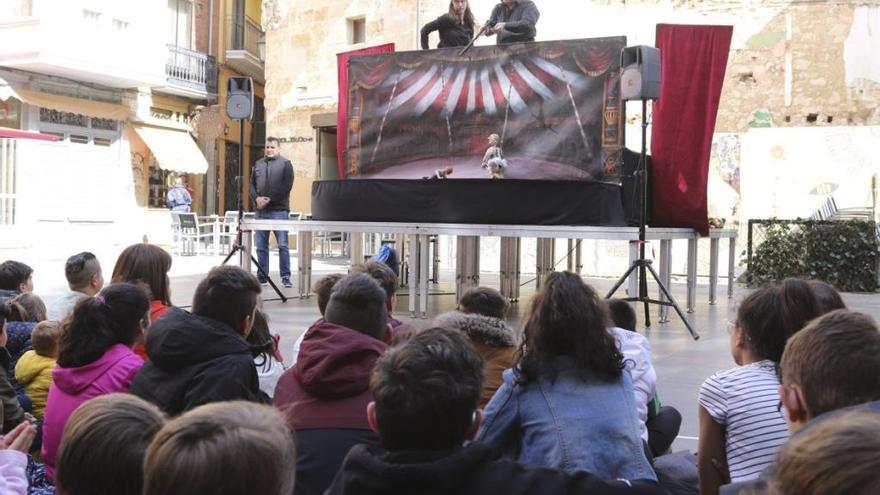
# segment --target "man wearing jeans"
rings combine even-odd
[[[252,171],[250,185],[250,196],[255,199],[256,219],[288,219],[289,211],[289,198],[294,179],[293,168],[291,162],[279,154],[279,140],[274,137],[268,137],[266,142],[265,157],[258,160]],[[290,259],[288,243],[288,232],[279,230],[274,232],[279,251],[280,273],[284,287],[288,288],[292,287],[290,279]],[[268,274],[269,270],[269,254],[268,249],[269,231],[257,231],[255,240],[259,264]],[[259,275],[261,284],[267,284],[268,280]]]

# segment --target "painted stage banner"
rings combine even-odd
[[[475,47],[460,57],[457,49],[449,49],[354,56],[349,62],[346,168],[346,177],[416,179],[434,176],[437,170],[452,169],[448,178],[492,178],[579,180],[617,180],[623,142],[624,105],[619,93],[620,51],[627,45],[625,36],[590,39]]]

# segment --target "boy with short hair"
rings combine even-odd
[[[71,314],[76,303],[83,298],[96,295],[103,288],[104,280],[100,263],[94,254],[90,252],[82,252],[68,257],[65,266],[65,275],[70,291],[53,302],[48,311],[47,319],[60,321]]]
[[[484,495],[490,493],[513,495],[540,493],[544,495],[579,494],[646,494],[665,493],[654,481],[604,481],[584,471],[569,474],[549,468],[521,465],[512,461],[500,459],[492,448],[478,443],[463,444],[474,436],[482,420],[482,411],[475,409],[482,387],[483,362],[464,336],[453,330],[434,328],[419,333],[405,343],[391,349],[377,363],[370,382],[374,401],[369,404],[367,414],[371,428],[378,433],[385,450],[359,444],[352,449],[328,491],[327,495],[364,495],[431,494]]]
[[[15,296],[19,294],[33,292],[33,269],[24,263],[12,260],[8,260],[0,264],[0,300],[4,300]]]
[[[312,286],[312,291],[316,296],[316,300],[320,316],[307,330],[299,335],[293,346],[293,355],[290,367],[296,366],[302,343],[306,335],[311,328],[324,322],[324,315],[326,307],[331,295],[333,287],[344,275],[337,273],[324,276]]]
[[[58,354],[58,344],[62,329],[61,325],[58,321],[46,320],[37,324],[31,335],[31,340],[33,349],[26,352],[19,359],[15,367],[15,377],[18,382],[25,387],[25,392],[31,400],[33,405],[33,415],[38,419],[43,419],[49,390],[52,380],[52,371],[55,367]]]
[[[788,340],[780,364],[781,375],[780,396],[790,431],[796,432],[821,415],[853,406],[872,403],[875,408],[880,409],[880,347],[880,332],[874,319],[866,314],[844,310],[836,310],[816,319]]]
[[[275,405],[285,413],[290,430],[295,435],[299,453],[296,495],[319,495],[324,493],[351,447],[360,443],[376,444],[377,440],[367,424],[366,406],[372,399],[369,388],[369,376],[377,359],[385,352],[390,334],[390,326],[387,321],[386,294],[377,281],[365,273],[353,273],[336,282],[324,313],[324,320],[309,329],[304,338],[297,364],[283,373],[275,390]]]
[[[262,402],[269,400],[259,389],[259,382],[250,344],[245,340],[251,330],[258,297],[261,291],[260,282],[250,273],[235,266],[222,266],[212,269],[197,287],[192,304],[192,314],[178,309],[173,309],[151,325],[146,340],[147,361],[135,377],[129,392],[153,403],[172,416],[206,403],[234,400]]]

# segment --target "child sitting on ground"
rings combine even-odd
[[[33,349],[24,353],[18,361],[15,367],[15,378],[23,386],[33,405],[33,415],[40,420],[44,417],[46,402],[52,379],[52,371],[56,363],[58,352],[58,342],[61,332],[61,324],[56,321],[47,320],[39,323],[30,335]]]
[[[650,341],[636,332],[637,321],[635,312],[629,302],[619,299],[611,299],[607,301],[614,326],[611,330],[617,340],[627,362],[635,363],[630,368],[637,407],[642,426],[641,432],[643,440],[647,441],[652,457],[657,457],[666,453],[677,436],[682,422],[681,414],[671,406],[660,406],[659,398],[656,389],[657,376],[652,364]]]
[[[130,394],[112,393],[89,400],[75,410],[65,426],[56,464],[55,481],[59,493],[66,495],[140,495],[143,483],[143,463],[147,447],[166,421],[165,415],[155,406]]]
[[[261,309],[257,309],[254,314],[254,320],[251,332],[248,334],[247,341],[252,347],[255,354],[254,361],[257,371],[261,391],[271,399],[274,397],[276,385],[285,368],[278,352],[277,342],[270,331],[267,315]]]
[[[271,407],[242,401],[234,401],[208,404],[194,409],[171,421],[160,430],[148,448],[144,465],[144,495],[241,494],[248,493],[264,495],[289,495],[293,493],[296,473],[296,450],[281,412]]]
[[[512,367],[515,362],[518,343],[515,332],[504,320],[510,304],[499,291],[486,287],[476,287],[466,291],[460,299],[458,311],[441,314],[434,321],[435,326],[460,331],[465,335],[483,359],[485,367],[485,373],[482,392],[478,406],[483,409],[503,382],[502,373]]]

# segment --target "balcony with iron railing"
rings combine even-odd
[[[168,56],[165,68],[168,85],[164,90],[169,93],[190,97],[205,98],[217,94],[217,85],[218,75],[216,58],[208,54],[173,45],[168,45]]]
[[[226,49],[225,53],[226,64],[230,66],[242,74],[253,78],[260,83],[264,83],[264,63],[261,56],[260,43],[264,38],[265,34],[257,22],[247,16],[227,16],[227,23]]]

